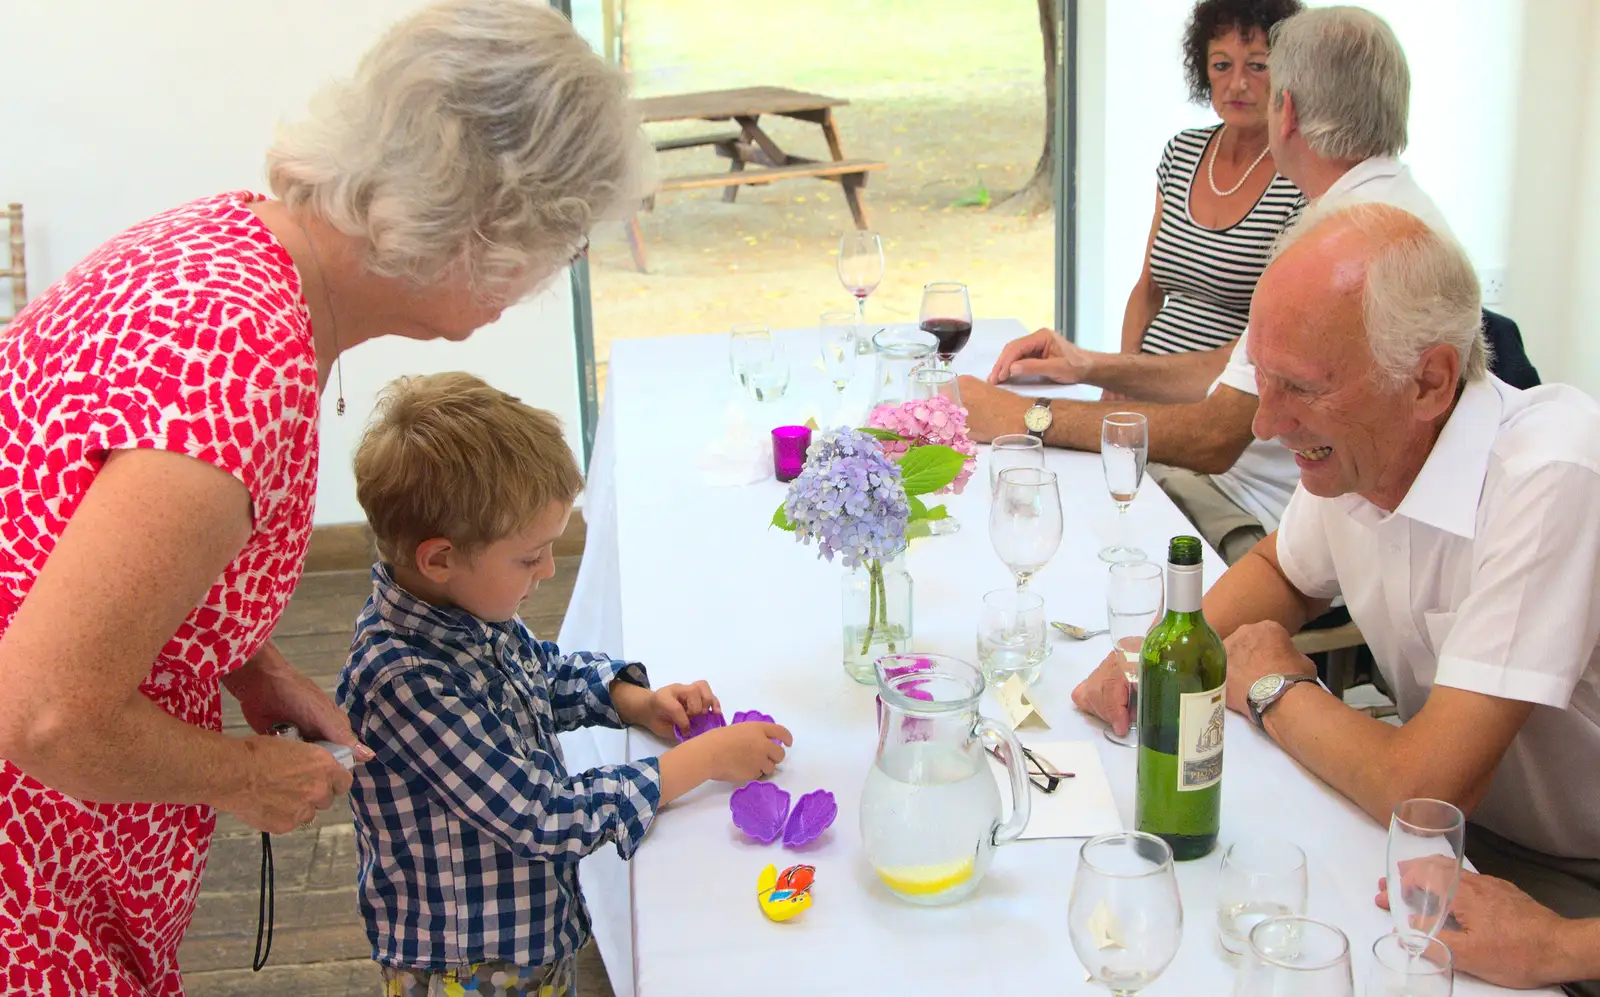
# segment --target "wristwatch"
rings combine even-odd
[[[1029,435],[1042,441],[1045,433],[1049,430],[1053,423],[1053,412],[1050,399],[1046,398],[1038,398],[1030,408],[1024,413],[1024,423]]]
[[[1314,676],[1271,674],[1257,679],[1251,686],[1247,694],[1247,702],[1252,720],[1258,728],[1264,729],[1264,714],[1273,705],[1291,688],[1298,683],[1318,681]]]

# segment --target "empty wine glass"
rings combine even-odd
[[[1106,486],[1118,508],[1117,529],[1118,537],[1126,537],[1127,510],[1134,500],[1141,484],[1148,456],[1148,432],[1146,416],[1139,413],[1120,412],[1107,415],[1102,423],[1102,460]],[[1123,540],[1099,551],[1100,559],[1112,562],[1145,559],[1146,553]]]
[[[1002,472],[991,504],[990,527],[991,542],[998,556],[1014,573],[1019,591],[1024,590],[1030,579],[1057,553],[1062,537],[1062,511],[1056,473],[1039,468],[1013,467]]]
[[[1140,659],[1145,636],[1164,616],[1164,571],[1161,565],[1147,561],[1129,561],[1110,565],[1107,594],[1108,626],[1115,649],[1122,653],[1124,671],[1129,687],[1130,728],[1125,735],[1118,735],[1108,726],[1103,733],[1107,739],[1122,746],[1136,747],[1138,743],[1137,721]]]
[[[1424,935],[1408,938],[1400,933],[1392,933],[1377,940],[1373,947],[1373,964],[1367,978],[1365,997],[1451,997],[1453,986],[1453,958],[1449,948],[1439,941]]]
[[[746,383],[745,371],[749,365],[766,361],[771,355],[772,339],[768,326],[758,323],[740,323],[733,326],[730,333],[729,352],[730,372],[742,387]]]
[[[843,311],[827,311],[820,316],[820,346],[825,374],[832,384],[837,395],[841,398],[856,373],[858,352],[857,331],[852,313]]]
[[[989,472],[992,494],[997,487],[1000,473],[1008,468],[1017,466],[1044,467],[1045,461],[1042,440],[1028,434],[1006,434],[993,438],[989,455]]]
[[[1234,997],[1353,997],[1353,983],[1348,940],[1341,930],[1332,925],[1300,916],[1267,918],[1252,930],[1235,979]]]
[[[925,285],[919,314],[920,328],[936,337],[939,343],[938,353],[940,361],[946,368],[952,363],[955,355],[967,344],[972,331],[973,319],[967,285],[954,282],[936,282]]]
[[[1241,839],[1230,845],[1223,856],[1219,881],[1217,911],[1219,936],[1222,946],[1231,953],[1241,954],[1247,946],[1249,933],[1255,925],[1271,917],[1305,914],[1308,894],[1306,859],[1303,850],[1288,841],[1267,837]]]
[[[1435,937],[1447,918],[1459,882],[1464,844],[1465,818],[1459,809],[1448,802],[1430,799],[1410,799],[1397,805],[1390,820],[1387,857],[1387,881],[1391,915],[1403,941]]]
[[[1138,832],[1117,832],[1092,838],[1083,845],[1069,901],[1069,931],[1073,948],[1090,977],[1118,997],[1136,994],[1158,978],[1176,956],[1182,937],[1183,916],[1170,847],[1158,837]]]
[[[858,352],[863,353],[871,352],[870,338],[863,330],[866,299],[880,284],[884,274],[885,265],[881,238],[874,231],[850,230],[841,237],[837,260],[837,270],[841,284],[855,297]]]

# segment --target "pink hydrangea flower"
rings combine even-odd
[[[896,461],[911,447],[933,444],[948,446],[967,457],[961,471],[951,484],[938,493],[961,493],[974,470],[977,448],[966,432],[967,410],[942,396],[877,407],[869,416],[868,426],[893,432],[905,438],[901,441],[882,441],[884,455]]]

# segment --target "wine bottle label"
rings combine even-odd
[[[1219,686],[1211,691],[1180,694],[1177,788],[1180,792],[1203,790],[1216,784],[1221,780],[1223,757],[1223,735],[1226,710],[1224,699],[1225,687]]]

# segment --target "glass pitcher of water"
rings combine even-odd
[[[1030,817],[1029,787],[1021,744],[1009,727],[978,715],[978,703],[984,688],[983,675],[974,664],[944,655],[900,654],[881,657],[876,664],[879,694],[877,754],[863,790],[859,821],[866,855],[879,879],[896,896],[913,903],[930,905],[956,902],[971,893],[988,870],[994,847],[1018,839]],[[1008,771],[1014,812],[1003,824],[997,783],[985,758],[985,736],[996,739]]]
[[[917,329],[883,329],[871,338],[875,357],[875,374],[868,412],[883,404],[899,404],[911,399],[911,374],[925,365],[934,364],[938,341],[935,336]]]

